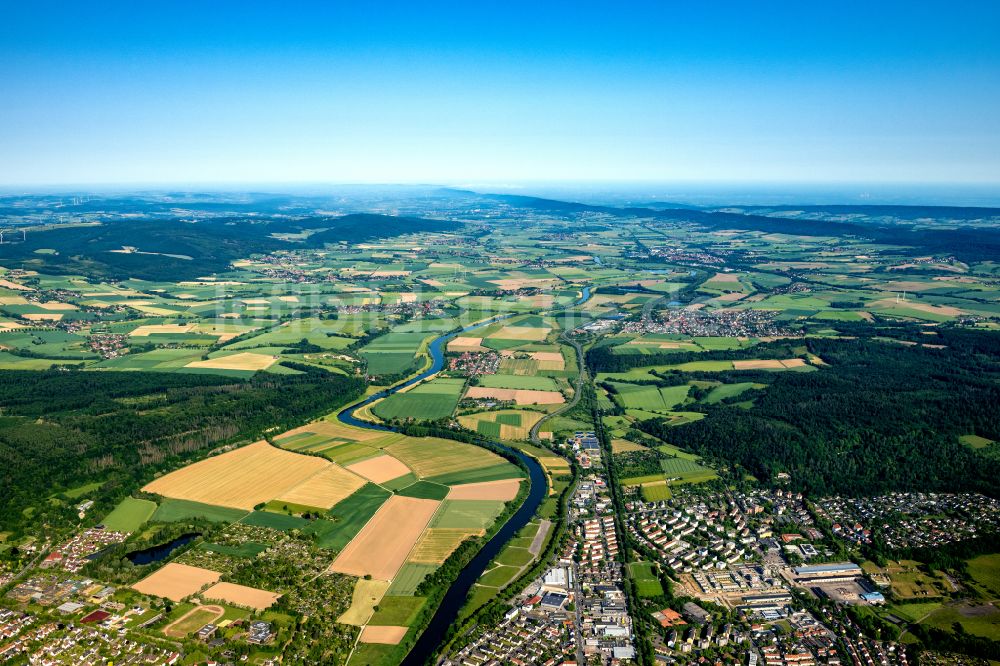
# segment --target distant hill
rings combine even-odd
[[[6,267],[30,269],[50,273],[74,273],[106,279],[138,278],[152,280],[185,280],[228,270],[231,261],[254,254],[298,247],[322,247],[326,244],[344,241],[355,243],[377,238],[424,231],[446,231],[458,227],[455,222],[362,213],[338,217],[314,216],[298,219],[286,217],[220,217],[189,222],[180,218],[158,219],[112,220],[95,226],[53,227],[47,230],[29,233],[23,242],[5,243],[0,250],[0,258]],[[318,229],[305,240],[292,242],[275,238],[272,234],[291,234]],[[119,252],[126,245],[138,249],[136,253]],[[37,250],[53,250],[57,253],[41,253]]]

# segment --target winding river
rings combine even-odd
[[[473,585],[480,577],[492,559],[497,555],[516,533],[530,521],[548,491],[546,479],[541,467],[535,460],[512,448],[495,443],[500,448],[519,458],[526,466],[529,472],[530,489],[527,497],[519,508],[460,572],[445,594],[441,603],[428,625],[402,663],[405,666],[421,666],[430,660],[444,639],[447,632],[455,621]],[[358,418],[354,415],[356,411],[378,400],[415,384],[440,371],[444,366],[444,348],[448,341],[457,336],[489,325],[514,315],[506,313],[436,338],[428,347],[432,365],[413,378],[371,396],[360,402],[343,409],[338,415],[340,421],[357,427],[386,431],[395,430],[385,425],[372,423]],[[590,287],[584,287],[581,298],[569,307],[581,304],[590,297]]]

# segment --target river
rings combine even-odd
[[[428,625],[402,663],[405,666],[422,666],[431,658],[440,646],[448,630],[454,623],[473,585],[480,577],[490,562],[503,548],[517,532],[529,522],[547,493],[548,488],[545,476],[540,465],[533,459],[516,450],[498,443],[494,445],[518,457],[528,467],[530,487],[528,496],[519,508],[460,572],[445,594],[439,606]],[[448,341],[457,336],[491,324],[514,315],[500,315],[437,338],[428,347],[432,365],[416,376],[391,388],[368,397],[363,401],[343,409],[338,415],[340,421],[354,426],[384,431],[392,431],[390,427],[365,421],[354,416],[356,410],[421,381],[441,370],[444,365],[444,348]],[[569,307],[581,304],[590,297],[590,287],[585,287],[579,300]]]

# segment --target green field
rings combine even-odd
[[[397,574],[388,590],[387,594],[396,596],[401,595],[411,595],[415,593],[418,586],[427,575],[437,569],[439,565],[406,562]]]
[[[975,449],[983,449],[988,447],[995,443],[994,441],[984,437],[969,434],[971,435],[963,435],[959,437],[960,442],[969,447]]]
[[[450,490],[448,486],[426,481],[419,481],[398,491],[399,495],[416,498],[441,500],[445,498]]]
[[[645,562],[629,563],[629,569],[636,586],[636,590],[640,597],[650,598],[662,596],[664,593],[662,586],[655,571],[654,564]]]
[[[452,528],[488,529],[503,509],[505,502],[496,500],[445,500],[437,513],[431,521],[430,527]]]
[[[388,491],[372,483],[368,483],[354,493],[337,504],[328,512],[338,529],[328,538],[326,547],[339,550],[346,546],[376,512],[390,495]]]
[[[425,480],[444,485],[479,482],[524,477],[521,469],[510,463],[506,462],[476,469],[463,470],[430,477]]]
[[[373,405],[372,410],[376,415],[385,420],[413,418],[419,420],[434,420],[450,416],[458,402],[465,382],[461,379],[439,378],[419,385],[407,391],[396,393]]]
[[[387,595],[382,598],[378,605],[378,609],[370,619],[369,624],[375,626],[410,626],[426,601],[426,597],[400,596],[391,596]]]
[[[174,522],[194,518],[199,518],[214,522],[236,522],[248,515],[248,511],[178,499],[164,498],[152,516],[152,520],[163,522]]]
[[[980,556],[967,561],[968,573],[977,584],[995,598],[1000,598],[1000,553]]]
[[[310,521],[299,517],[271,511],[253,511],[239,522],[249,525],[274,529],[281,531],[289,531],[297,529],[302,529],[309,524]]]
[[[668,484],[664,482],[662,483],[649,483],[641,485],[641,493],[645,501],[650,502],[664,501],[671,499],[672,493]]]
[[[665,387],[645,386],[630,384],[617,383],[612,385],[617,391],[617,399],[624,408],[638,409],[657,412],[670,410],[683,402],[687,397],[690,387],[685,385]]]
[[[233,545],[206,543],[199,544],[200,549],[217,553],[234,557],[253,558],[268,548],[268,545],[254,542],[247,542],[237,546]]]
[[[157,505],[154,501],[126,497],[101,521],[107,529],[122,532],[133,532],[150,519],[157,510]]]
[[[749,382],[740,382],[742,383],[725,384],[716,387],[712,389],[702,402],[709,404],[715,404],[727,399],[741,394],[751,389],[758,389],[762,388],[766,385]]]

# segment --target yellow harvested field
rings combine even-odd
[[[554,278],[505,278],[501,279],[488,280],[490,283],[494,284],[503,289],[513,290],[520,289],[527,287],[536,287],[542,289],[561,282],[561,280]]]
[[[612,439],[612,453],[620,453],[646,450],[647,447],[638,444],[625,439]]]
[[[450,440],[429,437],[427,438],[409,438],[386,447],[385,450],[404,462],[421,478],[426,478],[458,471],[501,464],[504,459],[483,448]]]
[[[215,583],[221,578],[221,573],[197,567],[171,562],[131,586],[140,593],[166,598],[178,602],[191,595],[198,592],[207,585]]]
[[[508,389],[473,386],[467,390],[465,397],[471,399],[494,399],[504,401],[513,401],[519,405],[546,404],[561,404],[565,402],[564,396],[559,391],[551,391],[516,389]]]
[[[541,307],[547,308],[552,306],[554,302],[554,296],[550,294],[535,294],[530,296],[522,296],[518,298],[518,302],[526,303],[536,307],[543,308]]]
[[[565,370],[565,359],[560,352],[533,352],[528,355],[534,360],[537,361],[539,370]]]
[[[397,645],[405,636],[409,628],[404,626],[373,626],[369,625],[364,627],[359,638],[359,642],[363,643],[376,644]]]
[[[47,302],[41,302],[34,304],[46,310],[55,311],[69,311],[78,310],[77,306],[68,303],[64,303],[56,301],[51,301]]]
[[[502,480],[465,484],[452,486],[447,496],[448,500],[499,500],[508,501],[514,499],[520,487],[521,479],[506,479]]]
[[[952,306],[938,305],[932,305],[924,303],[920,303],[909,300],[902,300],[898,303],[895,302],[895,298],[885,298],[872,303],[870,307],[885,308],[892,309],[898,307],[898,308],[915,310],[931,314],[938,314],[946,316],[958,316],[968,314],[963,310]]]
[[[473,337],[459,336],[449,341],[447,347],[448,351],[455,351],[459,352],[466,351],[485,351],[481,344],[483,339],[479,337]]]
[[[174,498],[250,510],[259,503],[268,501],[286,493],[332,463],[322,458],[301,455],[280,449],[262,441],[194,463],[157,479],[143,487],[143,491]]]
[[[60,321],[63,317],[63,313],[32,313],[30,314],[26,314],[20,315],[25,319],[32,321]]]
[[[444,283],[438,280],[434,279],[423,279],[420,281],[429,286],[436,287],[443,287]]]
[[[738,360],[733,362],[733,366],[735,370],[766,369],[780,369],[786,367],[781,360]]]
[[[285,302],[294,303],[299,303],[299,297],[292,295],[288,296],[278,296],[278,300]]]
[[[728,292],[717,297],[716,296],[714,300],[722,302],[731,302],[739,300],[748,295],[742,292]]]
[[[401,303],[415,303],[417,300],[417,294],[414,292],[403,292],[399,294]]]
[[[0,279],[0,287],[6,288],[14,290],[29,291],[34,291],[34,289],[30,287],[5,279]]]
[[[795,358],[791,359],[783,360],[781,362],[783,367],[787,368],[800,367],[804,367],[806,364],[805,360],[800,358]]]
[[[278,361],[276,356],[247,352],[242,352],[226,356],[191,362],[183,366],[191,368],[201,368],[256,371],[266,369]]]
[[[382,599],[390,585],[390,581],[380,580],[367,580],[363,578],[358,578],[353,593],[351,606],[336,621],[341,623],[356,626],[364,626],[374,613],[374,608]]]
[[[274,604],[281,595],[273,592],[227,582],[220,582],[205,591],[202,596],[207,599],[221,601],[242,607],[246,607],[258,610],[263,610]]]
[[[147,325],[139,326],[130,333],[130,336],[137,337],[146,337],[153,334],[180,334],[187,333],[193,330],[195,326],[194,324],[160,324],[158,325]]]
[[[496,333],[490,336],[498,339],[513,340],[536,341],[543,341],[551,331],[551,328],[541,327],[505,326]]]
[[[0,305],[20,305],[28,303],[27,299],[22,296],[0,296]]]
[[[355,441],[366,441],[383,437],[384,433],[377,431],[354,427],[334,421],[316,421],[285,432],[278,437],[276,441],[302,433],[310,433],[327,436],[336,439],[345,439]]]
[[[417,540],[440,505],[439,501],[393,495],[383,504],[372,518],[338,556],[330,567],[331,571],[363,577],[367,575],[380,580],[392,580],[408,556]]]
[[[406,270],[378,270],[372,273],[371,272],[371,277],[402,277],[410,275],[412,271]]]
[[[347,497],[365,484],[365,480],[357,475],[333,463],[333,465],[319,471],[292,489],[276,498],[279,501],[308,506],[328,509]]]
[[[735,283],[739,281],[739,274],[735,273],[729,273],[717,272],[708,282],[718,282]]]
[[[464,528],[427,528],[414,547],[408,561],[416,563],[435,564],[442,564],[452,552],[469,536],[486,534],[484,530],[472,530]]]
[[[390,455],[382,455],[349,465],[347,469],[375,483],[382,483],[410,473],[410,468],[396,458]]]

